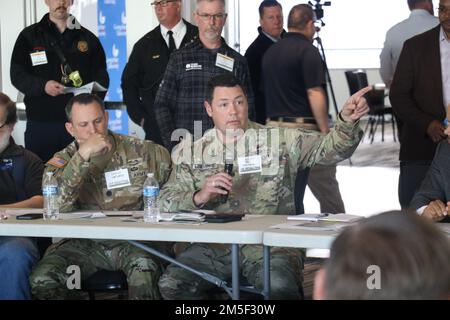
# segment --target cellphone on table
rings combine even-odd
[[[19,220],[30,220],[39,219],[43,218],[43,214],[39,213],[27,213],[29,214],[24,214],[16,216],[16,219]]]
[[[207,214],[205,217],[205,221],[209,223],[224,223],[238,221],[242,220],[242,219],[245,215],[246,214],[236,213],[217,213],[213,214]]]

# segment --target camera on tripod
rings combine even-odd
[[[315,13],[317,21],[321,20],[322,26],[326,26],[325,25],[322,20],[323,16],[324,18],[324,13],[323,6],[331,6],[331,1],[325,1],[322,5],[321,0],[313,0],[317,3],[313,4],[310,0],[308,3],[313,9],[313,10]]]

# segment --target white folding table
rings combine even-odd
[[[231,295],[233,299],[239,299],[240,295],[239,271],[239,245],[250,244],[263,245],[263,232],[271,226],[284,221],[285,216],[263,215],[246,215],[242,221],[226,223],[205,223],[196,225],[175,223],[164,223],[152,224],[141,222],[123,222],[120,217],[110,217],[97,219],[87,218],[82,219],[49,221],[43,220],[16,220],[14,216],[6,220],[0,220],[0,236],[50,237],[67,238],[126,240],[137,246],[170,262],[180,264],[172,258],[165,256],[137,241],[158,241],[230,244],[232,248],[232,280]],[[222,287],[226,286],[225,282],[213,276],[202,273],[187,267],[191,271]],[[269,291],[263,293],[267,299]]]

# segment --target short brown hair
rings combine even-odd
[[[327,299],[447,299],[450,294],[450,242],[443,232],[431,222],[414,212],[398,211],[391,211],[368,218],[353,226],[346,228],[336,239],[332,244],[330,256],[326,263],[325,270],[325,293]],[[381,278],[381,288],[369,288],[368,282],[371,275],[369,267],[379,267]]]
[[[0,106],[5,106],[6,110],[6,119],[4,123],[0,123],[0,127],[1,126],[8,124],[15,124],[17,121],[17,110],[16,103],[11,100],[7,95],[1,92],[0,93]]]
[[[70,99],[65,108],[66,115],[67,119],[67,121],[71,122],[72,118],[72,109],[74,104],[76,103],[80,104],[85,105],[93,103],[97,103],[101,108],[102,112],[105,112],[105,106],[103,100],[96,95],[94,94],[85,93],[74,96]]]

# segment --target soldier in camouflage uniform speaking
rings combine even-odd
[[[142,189],[147,172],[154,172],[160,185],[164,184],[169,176],[171,165],[170,156],[167,150],[154,143],[108,132],[108,117],[102,101],[96,95],[84,94],[73,97],[66,108],[67,118],[66,128],[76,141],[57,154],[47,163],[46,171],[53,171],[59,182],[60,191],[61,213],[77,209],[112,210],[140,210],[142,206]],[[49,248],[44,257],[33,270],[30,280],[33,295],[39,299],[67,299],[82,298],[80,291],[67,289],[66,281],[69,276],[66,271],[68,266],[75,265],[80,266],[82,279],[87,278],[99,269],[114,270],[123,270],[127,277],[130,299],[160,299],[157,283],[163,269],[163,263],[157,258],[125,241],[78,239],[64,239]],[[116,185],[118,181],[111,180],[105,173],[116,172],[120,169],[126,169],[126,174],[121,177],[129,182]],[[169,252],[169,244],[152,242],[150,245],[167,253]]]
[[[350,156],[356,148],[362,136],[362,131],[359,127],[358,120],[369,111],[368,106],[362,95],[371,89],[365,88],[348,99],[340,113],[334,129],[326,135],[303,129],[270,128],[249,121],[247,99],[239,82],[232,74],[224,74],[211,79],[208,85],[205,106],[207,113],[214,120],[215,128],[205,133],[202,138],[194,142],[187,139],[176,147],[172,156],[174,166],[170,178],[161,191],[160,199],[164,211],[192,210],[200,208],[216,210],[218,212],[239,212],[249,214],[294,214],[293,182],[298,168],[312,167],[316,164],[334,164]],[[302,283],[303,251],[299,249],[271,248],[271,299],[298,299],[302,297]],[[159,282],[159,289],[164,299],[210,299],[208,292],[214,285],[183,269],[171,264],[167,268]],[[229,245],[192,244],[179,254],[176,259],[202,271],[211,273],[225,279],[231,276],[231,258]],[[245,245],[241,247],[242,270],[249,283],[261,290],[263,285],[262,272],[262,246]],[[223,170],[228,162],[233,163],[233,170],[231,176]],[[223,196],[228,194],[227,202],[221,201]]]

